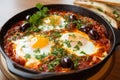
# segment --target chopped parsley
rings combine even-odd
[[[75,55],[73,54],[69,54],[68,57],[72,59],[72,57],[73,59]]]
[[[17,36],[15,34],[12,38],[12,40],[16,40]]]
[[[40,55],[35,55],[35,57],[37,60],[41,60],[47,56],[44,54]]]
[[[69,27],[71,23],[76,25],[76,28],[80,29],[82,25],[83,26],[84,25],[82,20],[80,19],[76,20],[73,20],[72,22],[68,20],[64,22],[66,22],[66,24],[65,28],[68,28]]]
[[[66,51],[62,48],[56,48],[54,47],[51,53],[52,55],[57,56],[61,56],[59,57],[64,56],[66,55]]]
[[[54,33],[53,31],[52,35],[51,33],[49,39],[53,41],[57,41],[56,37],[57,38],[61,37],[61,36],[60,32],[55,31]]]
[[[25,54],[24,58],[25,57],[27,59],[31,58],[31,55],[29,54]]]
[[[81,51],[80,54],[84,54],[87,55],[84,51]]]
[[[64,26],[61,25],[58,27],[62,28]]]
[[[70,41],[69,40],[65,40],[64,43],[68,46],[66,47],[71,47]]]
[[[23,45],[22,48],[25,48],[27,46]]]
[[[51,71],[55,69],[55,66],[59,65],[59,63],[61,59],[59,58],[57,58],[55,59],[48,64],[48,70]]]
[[[80,41],[79,41],[76,43],[80,46],[82,46],[82,42]]]
[[[28,29],[29,33],[31,31],[35,32],[39,32],[41,29],[38,28],[40,27],[33,26],[29,28]]]
[[[40,49],[38,48],[33,51],[35,53],[40,53]]]
[[[82,20],[78,19],[80,20],[75,20],[71,23],[76,24],[76,26],[78,29],[82,28],[80,27],[84,25]]]
[[[76,35],[74,34],[69,34],[70,37],[75,38],[76,38]]]
[[[74,48],[75,50],[79,50],[80,49],[79,45],[75,45]]]
[[[78,65],[80,58],[77,58],[73,60],[74,64],[74,68],[78,68]]]

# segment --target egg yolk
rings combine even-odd
[[[44,37],[39,37],[37,41],[36,40],[36,44],[35,42],[32,47],[35,48],[43,48],[48,45],[49,41],[49,39]]]

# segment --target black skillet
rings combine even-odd
[[[36,79],[38,79],[43,80],[41,79],[48,80],[57,80],[55,79],[62,80],[86,80],[86,79],[94,74],[99,71],[99,69],[103,66],[106,61],[111,55],[115,47],[120,44],[120,31],[116,29],[112,28],[112,27],[108,21],[101,16],[89,10],[84,8],[71,5],[57,4],[53,4],[55,5],[44,5],[46,6],[50,9],[58,10],[63,11],[71,11],[81,15],[86,16],[92,18],[97,21],[101,24],[103,24],[105,27],[107,34],[108,37],[111,43],[111,47],[108,55],[104,60],[97,64],[92,67],[88,68],[84,70],[79,70],[66,73],[47,72],[38,72],[32,71],[21,66],[10,59],[6,54],[4,50],[4,46],[3,42],[4,40],[3,38],[6,33],[9,28],[10,30],[11,25],[12,25],[21,20],[25,19],[26,14],[27,15],[31,15],[37,11],[37,8],[32,8],[22,12],[16,15],[6,22],[2,28],[0,32],[0,50],[5,59],[7,63],[8,70],[12,73],[23,78],[31,80]]]

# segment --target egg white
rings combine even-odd
[[[60,39],[60,44],[63,44],[63,48],[70,52],[72,54],[74,54],[78,56],[82,56],[95,54],[99,48],[100,47],[95,46],[95,45],[86,34],[82,33],[82,34],[75,32],[70,32],[62,34],[62,35]],[[69,41],[71,46],[72,47],[68,47],[67,44],[64,43],[65,40]],[[75,47],[77,44],[79,47],[78,51],[77,49],[76,51]],[[82,44],[80,45],[78,43],[79,40]],[[71,36],[70,38],[70,35],[75,35],[73,37]],[[82,52],[85,52],[85,54],[80,53]]]
[[[67,23],[65,19],[61,16],[55,15],[50,15],[50,16],[43,19],[43,23],[41,25],[40,24],[38,28],[42,30],[43,31],[48,31],[52,30],[57,29],[57,30],[65,28],[65,26]],[[56,24],[57,20],[59,23],[60,24]],[[53,19],[53,20],[52,21],[52,19]],[[54,25],[55,24],[57,25]]]
[[[35,53],[35,50],[39,48],[33,48],[32,45],[35,44],[38,39],[36,36],[30,35],[28,36],[26,36],[20,39],[15,40],[17,41],[12,41],[14,45],[14,50],[16,53],[16,58],[19,57],[23,57],[27,54],[30,54],[33,59],[35,55],[35,54],[40,55],[44,54],[47,55],[49,54],[51,50],[52,42],[50,42],[45,46],[42,48],[40,48],[40,52]]]

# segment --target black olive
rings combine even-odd
[[[100,37],[97,31],[93,30],[90,30],[88,33],[88,35],[91,39],[96,40],[98,40]]]
[[[92,28],[86,25],[85,25],[81,26],[82,27],[78,30],[84,31],[82,32],[88,33]]]
[[[28,21],[30,19],[31,15],[28,15],[24,18]]]
[[[30,27],[30,23],[26,22],[28,23],[23,23],[20,27],[20,31],[23,32],[28,28]]]
[[[77,20],[76,16],[74,14],[70,14],[72,15],[69,15],[68,20],[71,22]]]
[[[60,64],[63,68],[68,68],[73,69],[74,68],[74,64],[72,60],[68,57],[65,57],[61,59]]]

